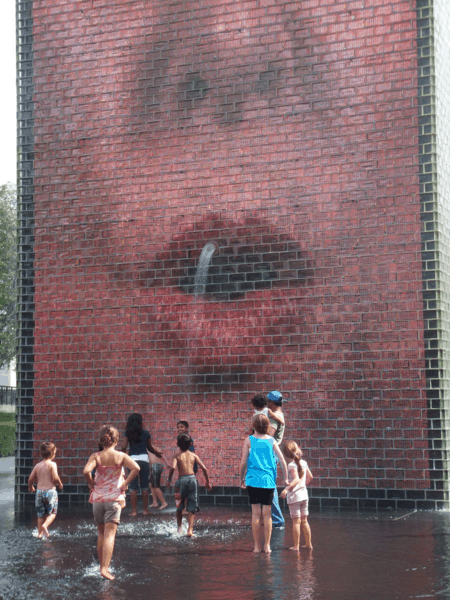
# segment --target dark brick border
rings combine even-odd
[[[377,511],[434,510],[445,509],[445,502],[440,499],[435,491],[429,490],[400,490],[309,488],[309,504],[311,509],[318,511],[327,510],[352,511]],[[199,487],[199,499],[200,507],[213,506],[242,507],[249,506],[248,496],[247,492],[239,487],[231,486],[215,486],[210,493],[203,487]],[[88,493],[70,494],[64,493],[59,495],[59,500],[62,505],[81,506],[88,506]],[[170,498],[173,490],[163,488],[166,498]],[[288,512],[287,504],[280,500],[281,506]],[[282,488],[278,488],[280,493]]]
[[[34,362],[34,150],[33,61],[33,33],[32,0],[16,0],[17,29],[18,111],[18,198],[19,224],[19,279],[18,292],[19,346],[17,362],[17,425],[15,495],[16,510],[26,502],[27,488],[27,479],[32,466],[33,434]]]
[[[345,510],[417,510],[445,509],[444,502],[434,496],[435,492],[427,490],[395,490],[311,488],[309,491],[310,499],[309,503],[311,508],[318,510],[332,509]],[[218,486],[208,493],[203,487],[200,491],[200,505],[221,506],[248,506],[248,499],[247,492],[238,487],[222,487]]]

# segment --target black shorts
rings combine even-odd
[[[256,504],[266,505],[268,506],[272,505],[274,494],[274,488],[262,488],[247,486],[248,496],[249,494],[249,500],[251,505]]]

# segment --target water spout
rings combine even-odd
[[[197,297],[205,293],[206,284],[208,275],[209,268],[211,261],[212,256],[217,249],[217,245],[213,242],[208,242],[204,246],[200,255],[198,265],[196,271],[194,282],[194,296]]]

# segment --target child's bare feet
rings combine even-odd
[[[151,513],[146,509],[144,510],[143,511],[143,515],[150,515]]]
[[[177,528],[177,533],[181,534],[182,532],[182,528],[181,526]]]
[[[100,573],[102,577],[108,580],[112,580],[111,581],[115,579],[115,576],[112,575],[108,570],[109,569],[100,569]]]
[[[153,503],[153,504],[150,505],[150,508],[158,508],[158,504]]]
[[[294,547],[290,547],[289,550],[291,550],[299,552],[299,547],[293,546]]]
[[[253,550],[254,551],[252,552],[257,554],[261,552],[261,548],[257,546],[255,546]]]
[[[263,550],[266,554],[270,554],[272,551],[270,547],[265,545]]]
[[[164,504],[157,508],[159,508],[159,510],[162,510],[168,507],[168,503],[166,503]]]
[[[194,534],[192,530],[188,530],[186,536],[189,537],[194,537]]]
[[[46,539],[48,538],[50,534],[49,533],[47,527],[44,525],[42,525],[42,537]]]
[[[130,512],[130,516],[133,517],[137,517],[137,512]]]
[[[308,545],[303,545],[302,548],[305,548],[311,550],[313,549],[313,546],[312,545],[306,546]]]

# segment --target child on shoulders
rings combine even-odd
[[[252,417],[252,421],[255,416],[260,415],[264,415],[273,420],[279,423],[284,423],[284,419],[271,410],[268,405],[269,404],[269,400],[267,396],[263,394],[257,394],[251,399],[251,403],[254,410]],[[254,430],[252,426],[248,432],[249,436]]]

